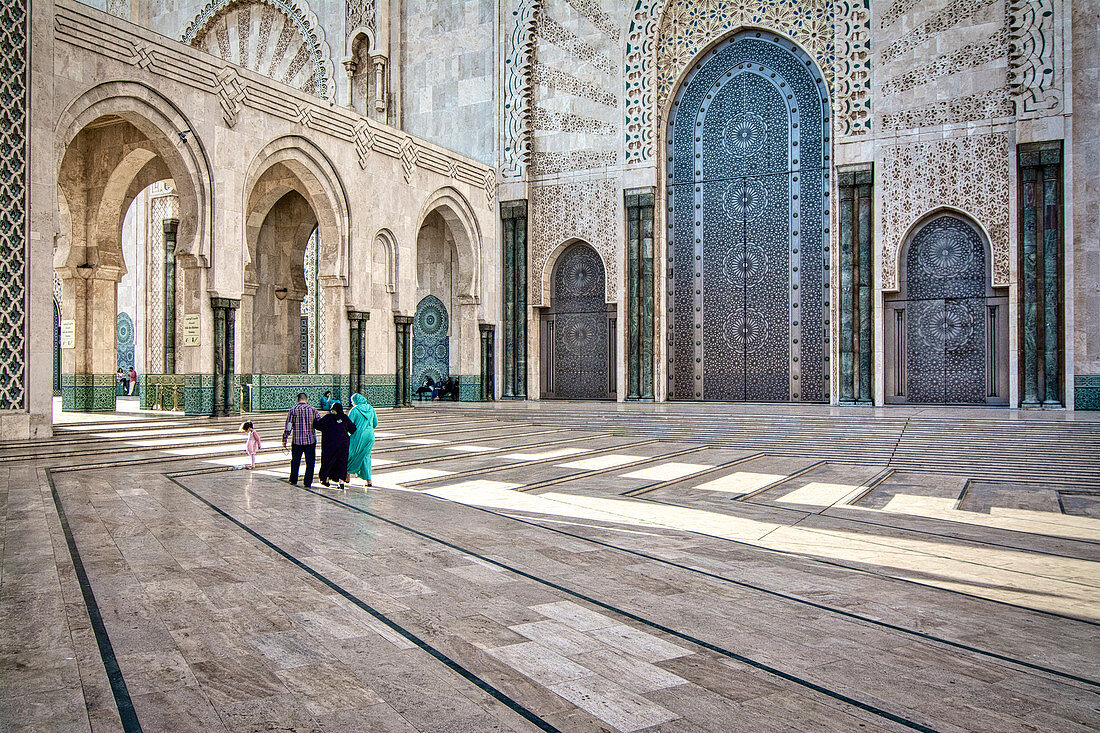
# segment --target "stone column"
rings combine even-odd
[[[179,219],[166,219],[162,221],[164,237],[164,291],[163,295],[164,309],[164,332],[165,374],[176,374],[176,262],[175,254]]]
[[[1022,407],[1054,407],[1063,405],[1064,354],[1063,333],[1063,258],[1062,141],[1023,144],[1018,148],[1019,214],[1022,235],[1019,250],[1021,341]]]
[[[395,333],[395,407],[412,407],[409,398],[408,375],[409,367],[409,351],[411,335],[411,328],[414,318],[409,316],[394,315]]]
[[[626,331],[627,339],[627,400],[652,400],[654,395],[653,371],[654,306],[653,242],[654,196],[652,188],[629,190],[625,192],[627,219],[627,250],[628,254]]]
[[[386,122],[387,100],[387,76],[386,71],[388,60],[386,56],[382,55],[375,55],[371,58],[374,72],[374,91],[375,89],[374,109],[377,118],[382,122]]]
[[[349,373],[350,393],[362,393],[365,374],[366,328],[365,321],[370,320],[370,313],[366,311],[357,311],[348,309],[347,313],[349,325],[350,367]]]
[[[839,228],[840,252],[840,400],[843,403],[872,405],[872,291],[873,249],[871,212],[873,171],[870,163],[842,168],[838,172],[838,188],[840,195]]]
[[[217,297],[211,297],[214,321],[214,375],[213,414],[217,416],[238,414],[235,394],[234,369],[235,316],[241,300]]]
[[[353,58],[349,58],[342,62],[346,72],[347,80],[346,107],[354,109],[353,88],[354,78],[358,65],[357,61]]]
[[[490,323],[479,323],[481,351],[480,386],[479,400],[484,401],[491,401],[495,399],[495,361],[494,348],[495,325]]]
[[[504,321],[503,348],[504,372],[503,399],[526,399],[527,389],[527,201],[523,199],[501,203],[501,212],[503,235],[503,309]]]

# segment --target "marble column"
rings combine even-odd
[[[239,410],[235,393],[234,372],[234,353],[236,312],[240,305],[240,300],[217,297],[211,297],[214,321],[214,375],[213,414],[220,416],[238,414]]]
[[[350,368],[349,373],[350,385],[349,389],[352,394],[363,392],[365,372],[366,337],[366,321],[370,320],[370,313],[366,311],[358,311],[348,309],[347,314],[349,326]]]
[[[165,356],[164,369],[166,374],[176,374],[176,259],[175,254],[179,219],[166,219],[162,221],[164,237],[164,291],[163,295],[164,309],[164,352]]]
[[[1063,258],[1062,141],[1022,144],[1018,150],[1019,214],[1022,235],[1019,247],[1019,263],[1021,338],[1022,407],[1055,407],[1063,405],[1064,346],[1062,337],[1064,285]]]
[[[495,399],[495,360],[494,349],[495,325],[490,323],[479,323],[481,352],[480,381],[480,393],[479,400],[484,401],[491,401]]]
[[[500,203],[503,237],[503,317],[504,323],[503,346],[504,374],[503,399],[526,399],[527,391],[527,201],[522,199]]]
[[[414,318],[410,316],[394,315],[395,329],[395,407],[410,407],[408,378],[409,372],[409,353],[411,337],[411,329]]]
[[[652,188],[626,190],[628,272],[627,277],[627,400],[652,400],[654,393],[653,375],[654,301],[653,242],[654,196]]]
[[[840,253],[840,401],[844,403],[872,405],[872,293],[873,249],[871,208],[872,198],[873,171],[870,164],[844,167],[838,171],[838,185],[840,197],[839,226]]]

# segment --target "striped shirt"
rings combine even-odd
[[[292,444],[301,445],[312,445],[316,443],[316,439],[313,424],[320,417],[317,410],[307,403],[298,403],[289,410],[283,436],[284,443],[289,435],[293,434]]]

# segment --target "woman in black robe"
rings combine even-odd
[[[330,479],[335,478],[342,490],[344,482],[348,479],[347,470],[350,436],[356,429],[354,423],[344,414],[341,403],[335,401],[329,413],[318,419],[313,426],[321,432],[321,461],[318,477],[323,486],[329,486]]]

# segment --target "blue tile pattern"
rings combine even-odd
[[[1100,410],[1100,375],[1076,375],[1074,381],[1075,385],[1074,408],[1078,410]]]
[[[430,376],[436,382],[446,379],[449,375],[449,319],[445,306],[439,298],[429,295],[420,301],[417,307],[412,329],[412,370],[410,384],[418,386],[422,383],[425,376]]]

